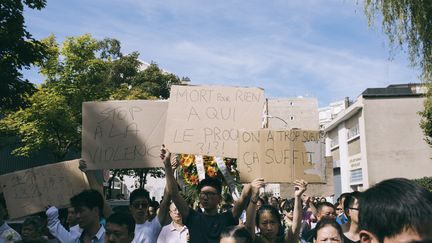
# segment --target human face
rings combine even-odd
[[[77,224],[76,216],[75,211],[75,209],[73,207],[69,207],[67,213],[68,211],[67,218],[67,223],[70,225],[68,226],[73,226]]]
[[[169,210],[169,214],[173,222],[178,223],[176,224],[180,224],[182,223],[182,219],[179,212],[176,207],[174,203],[171,203],[170,206]]]
[[[358,224],[359,207],[358,200],[354,200],[356,201],[350,206],[348,213],[349,211],[349,217],[352,223],[357,224]]]
[[[154,207],[150,206],[148,209],[148,215],[150,219],[152,219],[156,216],[157,212],[157,209]]]
[[[121,225],[110,222],[106,224],[105,230],[105,243],[129,243],[133,241],[134,235],[132,232],[130,235],[126,225]]]
[[[336,210],[336,214],[339,215],[341,215],[343,212],[343,208],[341,206],[337,206]]]
[[[274,239],[277,235],[279,231],[279,223],[276,216],[270,213],[270,211],[265,211],[259,215],[259,224],[258,226],[263,237],[267,239]]]
[[[217,207],[220,201],[220,195],[215,188],[214,188],[210,186],[204,186],[201,190],[199,194],[199,197],[200,203],[205,210],[212,210],[217,209]]]
[[[97,207],[95,207],[91,209],[85,206],[80,206],[82,207],[76,207],[75,210],[75,214],[77,222],[78,223],[80,228],[87,229],[97,222],[99,222],[99,211]]]
[[[418,233],[415,231],[411,229],[405,228],[402,232],[392,237],[385,237],[383,242],[382,243],[401,243],[422,242],[431,242],[432,240],[432,232],[428,233],[427,234],[422,236]],[[367,231],[361,229],[360,234],[360,239],[361,243],[381,243],[377,238],[375,235]]]
[[[144,223],[148,216],[148,212],[149,204],[148,199],[144,198],[138,198],[134,200],[130,206],[130,209],[131,213],[135,220],[137,224],[140,224]]]
[[[24,225],[21,230],[21,234],[23,239],[25,240],[28,239],[34,239],[39,237],[40,236],[36,229],[34,225],[28,224],[30,225]]]
[[[327,225],[317,231],[317,236],[315,240],[314,239],[314,243],[338,243],[343,242],[341,237],[338,232],[337,229],[330,225]]]
[[[318,221],[323,217],[328,217],[335,218],[336,214],[335,216],[335,211],[332,207],[324,206],[323,206],[320,213],[319,213],[317,218],[318,220]]]

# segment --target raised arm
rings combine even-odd
[[[258,178],[254,180],[249,184],[246,184],[243,189],[240,198],[236,201],[232,210],[232,211],[234,218],[238,219],[246,208],[247,207],[252,194],[252,188],[257,186],[262,187],[264,183],[264,179],[262,178]]]
[[[165,168],[166,180],[166,188],[168,189],[168,193],[171,195],[171,199],[172,199],[184,221],[185,222],[189,215],[189,208],[187,203],[179,193],[176,180],[175,181],[173,170],[171,164],[171,154],[163,145],[161,149],[161,154],[160,156],[163,162]]]
[[[159,221],[162,226],[166,225],[169,223],[169,219],[168,215],[171,196],[168,192],[167,186],[164,191],[163,199],[161,203],[159,208],[157,218],[158,216]]]
[[[299,240],[299,235],[301,226],[302,214],[302,205],[301,200],[302,194],[306,191],[307,187],[307,182],[303,180],[297,180],[293,182],[294,188],[294,201],[293,222],[292,227],[285,232],[285,242],[292,243],[297,243]]]
[[[260,179],[254,180],[251,184],[251,195],[250,202],[247,208],[246,213],[246,219],[245,226],[251,234],[254,240],[255,236],[255,228],[256,224],[255,220],[256,214],[256,206],[259,196],[259,192],[260,188],[264,186],[264,181],[261,177]]]

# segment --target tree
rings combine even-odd
[[[27,79],[23,79],[21,71],[24,68],[29,69],[31,65],[38,61],[43,59],[45,55],[45,48],[42,43],[32,38],[31,34],[26,29],[24,23],[23,10],[25,5],[31,9],[41,10],[46,4],[46,0],[3,0],[0,4],[0,112],[4,113],[10,110],[14,110],[26,104],[26,97],[34,92],[35,88]]]
[[[432,94],[431,90],[432,70],[432,1],[428,0],[365,0],[364,5],[364,10],[371,25],[378,14],[382,14],[382,27],[384,32],[387,36],[392,47],[408,48],[409,59],[412,66],[420,68],[422,72],[421,78],[425,82],[428,89],[424,109],[420,114],[422,117],[420,125],[426,137],[425,139],[432,147]]]
[[[15,155],[28,156],[33,152],[48,147],[57,161],[63,161],[69,151],[81,151],[81,137],[82,113],[81,106],[83,101],[138,99],[150,99],[167,98],[169,94],[169,89],[172,84],[180,84],[180,79],[173,74],[163,72],[154,62],[146,70],[140,70],[141,63],[138,59],[139,54],[135,52],[125,56],[121,53],[120,42],[114,39],[106,39],[99,41],[87,34],[81,36],[67,38],[60,47],[53,35],[41,41],[46,48],[46,58],[37,62],[41,74],[46,78],[43,84],[27,99],[29,106],[8,114],[5,118],[0,120],[0,131],[4,134],[14,134],[20,138],[22,145],[13,151]],[[159,168],[145,168],[132,170],[113,170],[111,181],[117,176],[131,175],[139,179],[141,188],[145,184],[147,175],[155,177],[164,177],[164,172]]]
[[[392,47],[407,47],[411,64],[418,67],[422,70],[422,76],[424,81],[431,81],[432,67],[432,2],[428,0],[365,0],[364,5],[365,13],[368,18],[370,24],[373,24],[374,20],[378,14],[382,15],[382,27],[384,32],[387,36]]]

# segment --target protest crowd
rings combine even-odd
[[[210,177],[200,181],[198,186],[199,206],[190,205],[179,192],[180,188],[174,176],[176,164],[171,157],[171,153],[163,147],[160,156],[166,171],[166,186],[163,198],[160,204],[152,201],[148,191],[142,188],[134,190],[130,196],[130,204],[128,212],[112,212],[99,190],[91,189],[85,190],[71,198],[66,220],[60,220],[59,211],[56,207],[48,205],[46,211],[26,218],[22,225],[21,232],[17,232],[5,222],[6,206],[3,198],[0,204],[0,242],[61,242],[65,243],[80,242],[116,242],[120,243],[133,242],[165,243],[184,242],[198,243],[215,242],[231,243],[256,242],[342,242],[346,243],[353,242],[371,243],[376,242],[432,242],[432,194],[410,180],[399,178],[385,180],[362,192],[343,193],[335,204],[327,202],[325,198],[318,198],[307,196],[307,182],[303,180],[295,180],[292,184],[295,190],[291,198],[284,199],[273,197],[267,198],[260,193],[266,182],[261,178],[257,178],[250,183],[244,185],[239,198],[232,204],[224,203],[221,196],[222,186],[221,180]],[[81,161],[80,168],[85,171],[85,162]],[[157,210],[149,210],[150,206]]]

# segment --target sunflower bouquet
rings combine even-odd
[[[182,177],[185,183],[186,189],[184,194],[188,199],[193,201],[197,199],[198,195],[197,188],[199,182],[199,178],[196,163],[196,159],[195,155],[191,154],[180,154],[178,159],[180,166],[179,171],[180,177]],[[204,167],[205,177],[211,177],[220,179],[222,182],[224,187],[227,187],[227,184],[223,174],[216,162],[215,157],[211,156],[203,156],[203,163]],[[227,169],[227,173],[232,177],[236,184],[240,185],[239,180],[239,173],[237,169],[236,159],[228,158],[222,158],[225,164]]]

